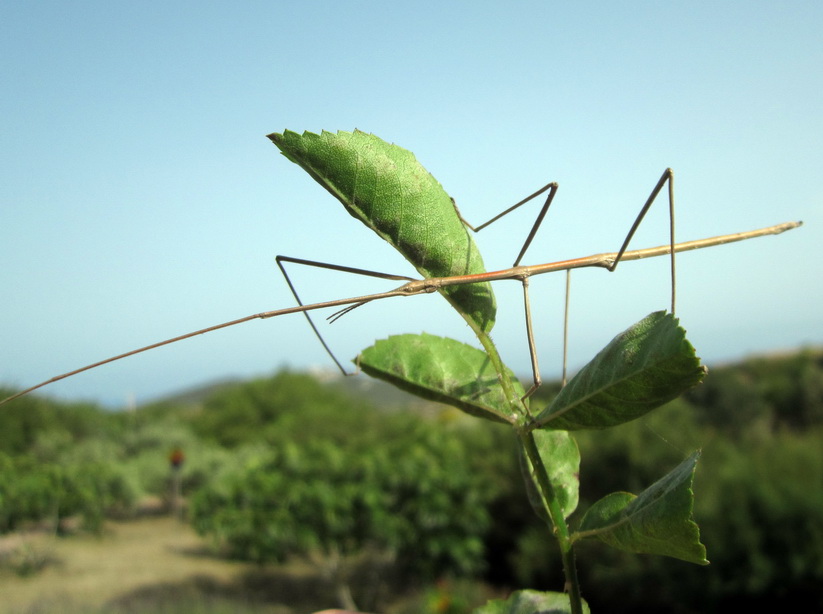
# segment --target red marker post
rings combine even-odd
[[[185,456],[183,452],[180,448],[174,448],[169,455],[169,460],[171,468],[171,480],[172,484],[171,501],[171,510],[174,516],[183,521],[182,512],[181,481],[181,468],[185,460]]]

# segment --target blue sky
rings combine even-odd
[[[755,353],[823,343],[818,252],[822,219],[823,49],[823,5],[816,2],[635,3],[359,2],[81,2],[4,3],[0,11],[0,229],[0,285],[0,382],[21,388],[102,358],[207,325],[293,304],[273,259],[277,253],[411,275],[414,270],[264,138],[274,131],[365,130],[411,150],[457,200],[465,217],[479,223],[551,180],[561,183],[557,199],[525,262],[538,263],[615,250],[664,167],[675,169],[679,239],[687,240],[803,219],[805,227],[787,234],[685,255],[678,260],[678,316],[709,366]],[[44,389],[56,398],[96,400],[115,408],[223,377],[264,375],[282,367],[312,368],[332,365],[300,316],[293,315],[217,332],[92,371]],[[668,301],[667,263],[662,259],[573,275],[570,363],[578,368],[614,335]],[[379,337],[422,330],[472,341],[464,324],[438,296],[388,300],[359,309],[323,330],[343,361]],[[532,301],[543,373],[548,378],[559,373],[563,276],[551,275],[532,280]],[[494,337],[509,364],[519,372],[529,371],[519,287],[514,281],[496,284],[501,308]],[[536,206],[477,236],[489,270],[510,266],[536,212]],[[295,270],[295,280],[309,302],[380,290],[393,284],[326,272]],[[667,219],[662,201],[635,237],[633,248],[665,244]]]

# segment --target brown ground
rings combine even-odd
[[[167,516],[107,524],[102,536],[82,535],[60,538],[39,534],[6,536],[0,544],[0,550],[23,552],[34,561],[51,560],[42,570],[27,577],[20,577],[7,568],[0,570],[0,614],[43,614],[51,612],[100,612],[129,613],[155,611],[174,612],[182,603],[191,604],[185,609],[196,612],[245,612],[281,614],[295,614],[332,607],[336,605],[327,587],[320,585],[310,570],[265,571],[253,565],[226,561],[211,555],[205,543],[187,526]]]

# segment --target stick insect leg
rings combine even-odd
[[[635,233],[646,214],[665,184],[668,184],[669,216],[670,220],[671,272],[671,313],[675,313],[676,291],[675,254],[674,246],[675,242],[674,201],[673,184],[673,172],[671,168],[667,168],[661,176],[634,222],[611,266],[607,267],[610,272],[615,270]],[[567,359],[569,316],[569,304],[571,269],[566,271],[566,299],[564,311],[563,356],[563,365],[561,386],[565,386],[567,379]]]
[[[674,206],[673,173],[672,168],[667,168],[661,176],[634,222],[621,247],[614,261],[608,269],[613,272],[616,268],[641,222],[665,184],[668,183],[668,192],[670,225],[671,283],[671,311],[673,315],[675,311],[676,287],[675,260],[675,229]]]
[[[562,369],[561,388],[565,387],[567,380],[567,366],[568,344],[569,316],[570,293],[571,277],[571,270],[567,268],[566,273],[565,295],[564,310],[562,362]]]
[[[477,227],[473,226],[462,216],[453,199],[452,201],[459,218],[469,228],[476,233],[489,226],[511,212],[540,195],[548,191],[550,191],[522,247],[518,256],[512,266],[518,266],[528,248],[537,232],[555,196],[558,186],[557,182],[553,182],[546,185],[517,203]]]
[[[529,278],[525,276],[522,280],[524,295],[524,305],[528,344],[533,375],[533,384],[521,399],[525,400],[537,391],[542,384],[542,379],[540,375],[537,355],[533,332],[533,328],[528,290]],[[571,270],[567,269],[566,274],[563,330],[562,355],[562,369],[561,388],[565,387],[567,379],[568,330],[569,315]]]
[[[415,281],[409,277],[332,264],[278,255],[276,261],[295,299],[300,306],[304,306],[284,266],[285,262],[368,276],[383,279],[401,281]],[[303,312],[309,324],[325,350],[337,366],[343,375],[350,375],[335,356],[323,338],[308,312]],[[361,302],[349,306],[329,317],[332,322],[351,310],[366,303]]]
[[[545,217],[558,189],[558,183],[551,182],[507,209],[477,227],[472,226],[461,214],[453,199],[455,210],[463,223],[474,232],[478,232],[540,195],[548,191],[546,199],[519,253],[512,266],[518,266],[532,242]],[[530,305],[528,293],[528,278],[523,278],[524,301],[527,335],[533,375],[533,383],[522,399],[525,399],[532,395],[540,386],[542,381],[540,376],[534,339]]]
[[[528,289],[529,285],[529,277],[524,277],[522,281],[527,334],[533,377],[533,384],[522,398],[527,399],[541,386],[542,382],[539,371],[538,359],[535,348],[529,297]]]

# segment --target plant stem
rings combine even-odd
[[[529,460],[545,506],[551,519],[550,529],[559,543],[566,582],[565,588],[569,595],[572,614],[583,614],[581,593],[577,574],[574,551],[565,517],[536,444],[532,428],[520,421],[519,425],[515,427],[522,446]],[[466,318],[485,350],[497,374],[505,395],[509,402],[512,414],[519,414],[524,419],[529,417],[528,409],[515,390],[497,350],[489,335],[474,325],[470,318]]]
[[[562,508],[559,503],[534,439],[532,430],[519,430],[518,436],[530,462],[537,483],[553,525],[552,530],[559,543],[566,582],[565,588],[569,595],[572,614],[583,614],[582,600],[576,566],[573,546]]]
[[[498,377],[498,381],[503,389],[505,397],[508,401],[509,407],[511,411],[509,418],[513,423],[518,416],[525,417],[529,415],[525,404],[515,389],[508,374],[506,372],[505,366],[490,336],[476,325],[471,318],[464,318],[469,324],[475,333],[486,352]]]

